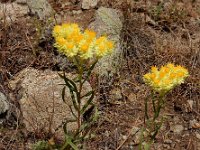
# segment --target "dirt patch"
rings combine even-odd
[[[199,2],[174,2],[174,6],[168,2],[162,3],[156,0],[144,2],[146,1],[110,1],[102,0],[97,7],[103,6],[121,9],[124,14],[123,30],[121,34],[122,47],[124,52],[124,56],[121,70],[114,79],[110,80],[105,83],[97,85],[95,79],[95,85],[97,90],[96,94],[100,102],[98,106],[100,113],[100,117],[97,123],[90,129],[94,133],[94,137],[86,143],[88,149],[109,149],[113,150],[119,148],[123,150],[137,149],[137,145],[134,141],[136,134],[129,134],[133,127],[140,127],[143,125],[144,111],[144,99],[149,93],[149,88],[145,86],[142,80],[142,75],[149,71],[152,65],[160,66],[170,62],[184,66],[189,69],[190,75],[186,82],[168,94],[166,100],[166,106],[162,113],[167,118],[160,133],[158,135],[152,149],[183,149],[191,150],[200,148],[199,130],[200,126],[192,122],[200,123],[200,101],[200,93],[199,89],[200,85],[200,54],[199,47],[200,41],[199,32],[200,28],[199,23],[199,12],[198,10]],[[57,61],[58,53],[52,45],[54,42],[51,33],[52,26],[48,26],[46,22],[36,20],[32,15],[31,19],[25,18],[8,25],[0,21],[0,76],[1,90],[8,95],[13,92],[14,97],[10,97],[10,101],[15,108],[11,113],[10,117],[0,128],[1,132],[0,136],[1,140],[0,145],[0,149],[30,149],[30,144],[41,139],[49,140],[49,135],[40,131],[33,133],[28,133],[24,128],[20,121],[20,117],[17,117],[16,110],[20,110],[18,103],[15,98],[19,94],[9,88],[9,81],[13,76],[24,68],[29,67],[33,67],[37,69],[43,69],[62,70]],[[59,14],[67,14],[63,22],[77,22],[85,29],[93,19],[96,8],[89,10],[81,10],[80,3],[71,3],[66,6],[62,5],[62,1],[56,2],[50,1],[54,9]],[[74,71],[73,66],[67,61],[69,67],[65,67],[65,70],[69,72]],[[112,90],[118,91],[113,95]],[[49,27],[43,29],[44,25]]]

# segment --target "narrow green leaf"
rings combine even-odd
[[[82,96],[81,97],[81,98],[90,96],[94,91],[89,91],[89,92]]]
[[[74,87],[68,82],[67,78],[64,77],[65,85],[69,87],[68,88],[74,91]]]
[[[65,134],[68,134],[67,129],[67,122],[65,122],[63,126],[63,130]]]
[[[66,85],[69,89],[73,105],[76,110],[78,110],[78,106],[76,100],[76,96],[75,98],[74,91],[77,95],[77,87],[75,83],[71,80],[66,77],[65,72],[63,73],[64,75],[59,74],[60,77],[64,79]],[[64,100],[65,93],[65,89],[63,89],[62,93],[62,97],[64,101],[65,99]]]
[[[78,140],[82,141],[85,140],[88,135],[90,131],[91,130],[84,130],[84,132],[82,136],[81,137],[80,136]]]
[[[69,85],[71,84],[66,83],[69,89],[71,97],[72,102],[75,109],[78,110],[78,106],[76,101],[73,88]],[[65,95],[65,88],[66,90],[65,86],[62,91],[62,98],[65,103],[65,97],[64,99]]]
[[[64,86],[62,90],[62,98],[63,102],[65,102],[66,104],[65,97],[65,92],[66,86]]]
[[[62,79],[63,77],[63,75],[59,73],[58,74]]]
[[[81,114],[85,114],[84,113],[88,107],[91,103],[94,97],[94,91],[90,91],[89,93],[88,91],[89,95],[91,95],[89,99],[88,99],[86,103],[81,110]]]
[[[65,73],[64,71],[63,75],[62,75],[58,73],[59,76],[63,79],[64,79],[65,83],[68,87],[69,88],[74,91],[77,92],[77,87],[75,83],[73,81],[66,77]]]
[[[70,79],[66,77],[66,79],[73,87],[75,92],[77,93],[78,92],[76,84],[74,83],[75,82]]]
[[[148,143],[144,142],[144,150],[150,150],[150,145]]]
[[[78,110],[78,106],[76,100],[76,96],[75,98],[74,91],[77,95],[77,87],[75,83],[71,80],[66,77],[65,73],[64,71],[63,75],[62,75],[58,73],[59,76],[63,79],[64,79],[66,85],[69,89],[73,105],[76,110]],[[65,88],[66,90],[65,86],[62,91],[62,98],[65,103]]]
[[[84,81],[83,80],[83,84],[87,79],[88,81],[89,76],[90,78],[91,73],[98,61],[99,60],[95,60],[93,64],[89,67]]]
[[[71,90],[70,89],[71,99],[74,107],[78,112],[78,105],[74,95],[74,92]]]
[[[78,147],[72,142],[72,138],[68,136],[66,138],[67,142],[74,150],[78,150]]]
[[[68,105],[71,112],[73,116],[77,119],[77,117],[72,108],[72,106]]]
[[[80,128],[79,131],[79,133],[85,130],[85,128],[89,127],[90,125],[89,121],[88,123],[83,123]]]
[[[90,123],[88,122],[89,123],[84,122],[86,123],[82,123],[82,124],[79,129],[78,129],[74,135],[74,136],[76,139],[77,140],[81,139],[80,138],[80,133],[85,130],[86,127],[89,127]]]

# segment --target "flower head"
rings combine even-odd
[[[144,75],[143,78],[144,82],[152,87],[154,91],[161,93],[165,93],[172,89],[177,85],[179,85],[184,82],[184,79],[189,76],[188,70],[187,69],[183,67],[178,65],[177,66],[173,65],[175,64],[169,63],[166,65],[161,67],[160,70],[156,67],[154,65],[151,69],[151,72]]]
[[[102,57],[111,53],[114,47],[114,43],[111,41],[106,38],[108,37],[103,36],[99,38],[96,38],[96,33],[93,31],[87,29],[83,32],[82,32],[77,24],[63,24],[61,25],[56,25],[54,28],[52,33],[55,39],[55,43],[54,45],[58,50],[60,52],[69,57],[79,56],[79,57],[83,59],[87,59],[95,57]]]
[[[55,37],[59,37],[61,33],[62,28],[60,27],[62,26],[56,25],[53,30],[53,36]]]
[[[113,42],[108,40],[107,37],[103,36],[102,36],[98,38],[95,43],[96,47],[96,54],[98,57],[102,57],[109,54],[113,51],[114,45],[114,43]]]

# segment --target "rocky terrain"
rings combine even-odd
[[[65,71],[69,77],[73,77],[76,73],[76,68],[67,58],[60,54],[53,46],[54,40],[51,33],[54,25],[69,22],[73,22],[77,23],[84,29],[88,28],[96,31],[98,35],[106,35],[115,42],[115,49],[113,54],[99,61],[89,81],[85,83],[84,88],[86,92],[92,88],[96,90],[95,102],[99,111],[99,117],[97,122],[92,126],[91,131],[93,134],[92,138],[86,141],[85,146],[87,150],[127,150],[138,149],[140,135],[138,131],[143,124],[144,116],[144,100],[149,95],[150,89],[144,83],[142,79],[143,75],[148,72],[153,65],[161,66],[169,62],[185,66],[189,71],[190,75],[187,79],[185,83],[177,87],[167,95],[166,104],[165,108],[161,113],[166,119],[151,149],[160,150],[200,150],[200,2],[196,0],[112,0],[19,0],[1,0],[0,3],[0,150],[32,149],[33,144],[41,140],[49,140],[53,135],[58,143],[62,140],[63,133],[61,131],[62,121],[71,117],[68,109],[61,99],[62,82],[57,73]],[[73,130],[73,123],[69,128]],[[65,95],[69,97],[69,93]]]

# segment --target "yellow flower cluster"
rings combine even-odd
[[[152,87],[155,91],[160,93],[163,92],[167,92],[172,89],[177,85],[179,85],[184,82],[184,80],[189,74],[187,69],[183,67],[178,65],[176,66],[173,64],[172,63],[168,63],[167,65],[161,67],[159,71],[157,67],[155,67],[155,66],[151,68],[151,72],[144,75],[143,78],[144,82]]]
[[[60,52],[69,57],[79,56],[83,59],[87,59],[95,57],[102,57],[109,54],[113,51],[114,45],[113,41],[108,40],[106,36],[102,36],[98,38],[96,38],[96,34],[95,32],[90,30],[86,30],[83,32],[81,32],[79,26],[76,24],[63,24],[61,25],[56,25],[53,30],[53,35],[55,39],[55,46],[58,50]]]

